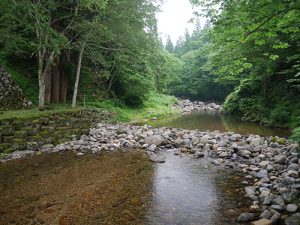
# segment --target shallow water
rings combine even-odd
[[[252,123],[243,121],[240,118],[225,114],[215,111],[198,111],[200,112],[195,112],[186,115],[166,118],[155,121],[150,121],[149,125],[160,127],[172,127],[186,129],[197,129],[201,131],[213,131],[218,130],[222,132],[227,132],[229,131],[242,134],[256,134],[264,136],[275,136],[286,137],[290,135],[290,131],[286,129],[281,129],[262,126],[256,123]]]
[[[243,195],[241,181],[241,177],[231,170],[215,166],[205,159],[197,160],[188,155],[181,157],[175,156],[173,152],[164,153],[167,162],[163,164],[152,164],[142,152],[118,153],[104,153],[99,155],[87,154],[83,156],[77,156],[73,153],[57,154],[44,154],[0,164],[0,224],[48,224],[71,225],[108,224],[186,224],[203,224],[208,225],[235,224],[235,218],[247,203],[241,200]],[[229,214],[228,209],[235,209],[235,214]]]
[[[153,199],[147,213],[145,223],[148,224],[174,225],[179,224],[190,225],[194,224],[213,225],[232,225],[237,224],[235,221],[239,214],[249,203],[243,199],[243,186],[241,183],[242,178],[237,173],[232,170],[216,166],[206,159],[195,159],[188,155],[184,155],[181,157],[175,156],[173,152],[168,152],[164,154],[167,159],[165,164],[158,164],[155,168],[155,172],[153,188]],[[230,209],[234,209],[235,213],[229,213]]]
[[[113,224],[142,224],[143,219],[151,196],[153,173],[153,166],[144,154],[131,152],[132,153],[117,153],[109,154],[77,156],[71,153],[59,154],[46,154],[0,164],[0,225],[17,224],[23,225],[32,224],[66,225]]]

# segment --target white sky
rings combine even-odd
[[[164,0],[161,8],[161,12],[157,14],[158,26],[158,31],[164,42],[164,44],[167,38],[167,35],[170,35],[173,43],[175,45],[177,40],[179,36],[184,34],[186,27],[191,34],[194,28],[193,24],[188,22],[193,16],[193,10],[191,5],[188,0]]]

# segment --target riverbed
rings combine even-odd
[[[151,164],[144,153],[130,151],[125,153],[120,152],[99,154],[88,154],[81,156],[71,153],[55,153],[38,155],[1,164],[0,169],[1,192],[0,199],[0,224],[57,224],[61,225],[76,224],[192,224],[220,225],[225,224],[235,224],[235,218],[243,209],[247,205],[247,201],[241,202],[243,185],[241,183],[242,177],[230,170],[225,170],[212,164],[206,159],[197,160],[187,155],[181,157],[175,156],[173,151],[163,153],[167,160],[165,164]]]
[[[95,129],[90,130],[90,136],[82,135],[81,140],[57,146],[54,150],[58,152],[36,154],[24,158],[7,161],[0,164],[0,224],[57,224],[61,225],[106,224],[159,224],[170,225],[177,224],[234,225],[241,212],[249,212],[249,206],[253,203],[242,196],[246,195],[243,189],[252,182],[242,174],[236,170],[222,166],[220,162],[208,157],[209,149],[202,149],[204,158],[195,157],[197,152],[193,155],[184,153],[192,142],[177,142],[180,137],[200,144],[196,145],[205,147],[214,137],[223,140],[227,139],[231,142],[245,137],[236,134],[202,133],[163,128],[155,129],[147,126],[139,127],[124,125],[114,125],[98,124]],[[173,123],[179,119],[156,121],[156,126],[163,126],[162,122],[169,121],[170,127],[191,125],[185,128],[193,129],[198,120],[188,119],[183,115],[183,122]],[[154,142],[159,142],[155,148],[156,154],[164,158],[165,163],[154,163],[150,162],[147,154],[151,154],[153,144],[147,145],[146,150],[139,150],[147,141]],[[261,144],[263,139],[251,136],[250,144]],[[173,147],[179,144],[185,146],[180,148],[183,154]],[[117,151],[119,145],[125,147],[122,151]],[[176,142],[174,146],[164,141]],[[194,118],[195,114],[190,114],[187,118]],[[225,158],[231,153],[229,148]],[[210,117],[211,114],[201,114]],[[260,215],[258,210],[255,215]]]

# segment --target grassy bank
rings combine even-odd
[[[176,98],[171,96],[159,94],[152,93],[142,107],[138,108],[132,108],[125,105],[121,101],[115,100],[106,100],[95,102],[87,102],[85,106],[81,105],[74,109],[69,105],[51,105],[47,106],[45,111],[40,111],[36,108],[17,110],[4,111],[0,113],[0,120],[4,119],[19,118],[23,118],[23,119],[41,116],[44,116],[48,114],[64,112],[75,111],[88,108],[89,109],[107,110],[112,113],[111,122],[140,122],[146,119],[150,119],[154,117],[158,118],[170,115],[173,115],[179,112],[171,107],[177,100]]]
[[[178,101],[175,97],[166,95],[152,93],[149,97],[144,103],[142,107],[138,108],[134,108],[126,106],[121,101],[115,100],[106,100],[99,102],[88,102],[87,105],[88,107],[106,110],[110,111],[113,114],[111,118],[112,122],[140,122],[146,119],[150,119],[155,117],[158,118],[170,115],[178,114],[178,110],[172,109],[172,105]]]

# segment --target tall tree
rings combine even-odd
[[[166,42],[165,49],[170,53],[174,53],[174,44],[172,42],[170,35],[168,35]]]

